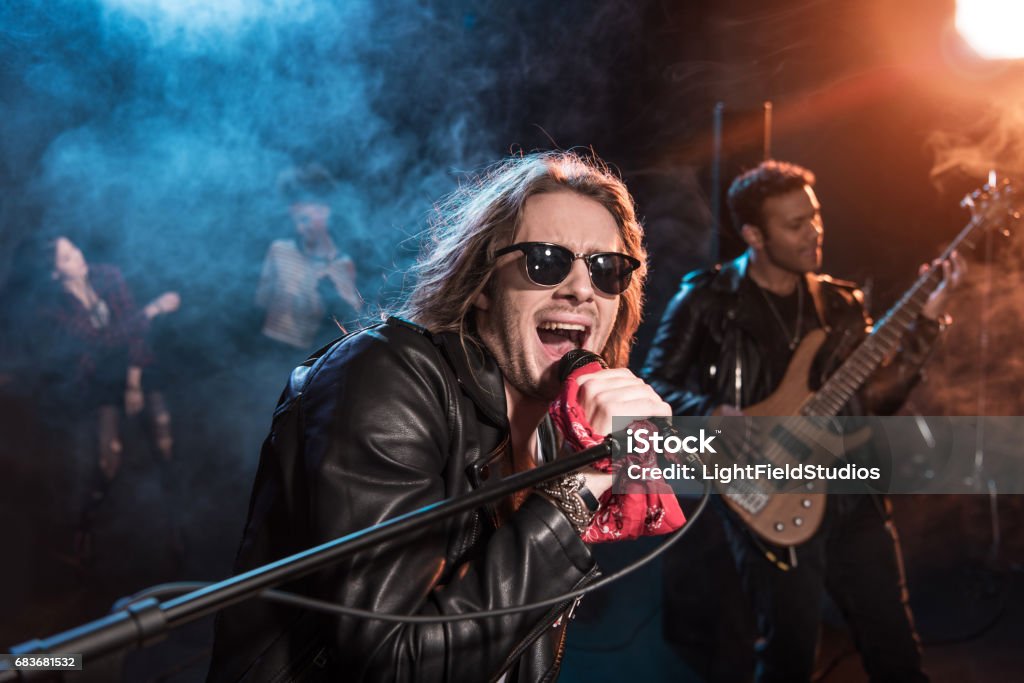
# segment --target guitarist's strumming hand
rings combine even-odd
[[[727,404],[721,404],[712,411],[708,424],[711,429],[719,430],[719,441],[720,449],[730,462],[741,465],[746,464],[757,464],[760,460],[761,421],[753,418],[745,419],[741,424],[728,420],[720,420],[715,418],[728,418],[747,417],[746,413],[736,406]]]
[[[927,301],[921,311],[922,315],[932,320],[937,320],[944,315],[950,292],[958,286],[966,273],[967,267],[965,262],[958,252],[954,251],[949,259],[941,262],[938,258],[929,265],[922,265],[919,272],[923,273],[933,268],[942,267],[942,280]]]

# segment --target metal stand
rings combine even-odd
[[[995,479],[987,475],[985,468],[985,415],[987,396],[987,376],[986,365],[989,349],[989,316],[991,309],[993,243],[992,231],[986,232],[985,261],[987,266],[979,324],[979,335],[977,409],[978,423],[973,472],[965,481],[967,485],[973,487],[976,492],[986,494],[989,499],[989,510],[991,525],[991,542],[988,554],[989,567],[995,568],[1001,551],[1001,532],[998,508],[997,489]],[[990,172],[989,185],[995,186],[994,171]]]
[[[469,511],[549,479],[572,472],[603,458],[616,457],[622,448],[614,436],[609,436],[602,444],[533,469],[510,476],[459,497],[442,501],[337,539],[190,593],[161,602],[154,598],[145,599],[100,619],[47,638],[28,641],[10,649],[16,655],[55,653],[81,654],[84,663],[119,650],[145,647],[164,639],[169,630],[207,616],[233,604],[259,595],[270,588],[324,568],[345,557],[373,546],[398,539],[414,531],[443,519]],[[0,683],[21,680],[38,680],[53,677],[54,672],[0,670]]]

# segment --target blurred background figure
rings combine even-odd
[[[265,309],[262,333],[279,353],[270,352],[272,357],[286,358],[290,368],[302,361],[296,350],[307,353],[339,336],[339,324],[363,310],[363,301],[356,287],[355,266],[352,259],[339,250],[329,230],[331,211],[329,199],[336,186],[334,179],[324,166],[314,163],[282,172],[278,182],[280,192],[288,203],[294,236],[274,241],[267,250],[256,296],[257,304]],[[334,321],[325,331],[326,320]]]
[[[63,427],[68,449],[69,512],[75,524],[71,561],[83,567],[93,561],[95,516],[120,468],[125,447],[122,438],[122,416],[143,416],[150,443],[159,456],[161,486],[168,515],[172,549],[179,554],[184,550],[180,531],[174,520],[177,481],[170,416],[147,339],[152,319],[179,310],[180,296],[169,290],[139,309],[119,269],[109,264],[89,264],[81,251],[68,237],[60,236],[42,243],[42,266],[50,286],[43,289],[47,300],[39,302],[40,319],[48,333],[49,348],[41,353],[52,420]]]

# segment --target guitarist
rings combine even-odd
[[[687,276],[663,316],[643,373],[677,415],[740,415],[742,407],[759,403],[775,391],[799,342],[813,329],[853,330],[854,343],[862,339],[870,322],[857,286],[819,274],[822,253],[823,225],[812,172],[789,162],[767,161],[736,178],[728,191],[728,207],[748,250],[737,259]],[[809,681],[813,673],[823,592],[827,590],[844,615],[872,681],[925,681],[905,588],[898,545],[886,498],[876,495],[829,495],[824,522],[811,540],[791,549],[771,546],[748,530],[738,516],[723,504],[717,505],[744,591],[754,609],[759,640],[756,654],[757,681]],[[946,295],[960,274],[959,256],[942,264],[944,277],[894,359],[882,367],[843,411],[847,415],[890,414],[896,411],[919,378],[921,368],[941,330]],[[857,343],[845,344],[848,353]]]

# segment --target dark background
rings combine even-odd
[[[817,174],[826,227],[825,272],[865,284],[873,312],[881,314],[966,221],[959,197],[982,182],[990,166],[1010,176],[1021,169],[1024,86],[1019,65],[975,58],[953,30],[951,0],[631,1],[538,3],[267,0],[252,3],[151,0],[39,0],[0,7],[0,399],[0,508],[6,532],[0,588],[0,642],[13,644],[100,615],[115,597],[167,578],[217,579],[228,574],[261,441],[282,376],[264,373],[256,344],[261,319],[252,302],[263,253],[272,239],[289,235],[285,205],[274,189],[278,172],[291,165],[317,160],[338,178],[331,229],[353,259],[373,316],[395,301],[434,202],[472,170],[511,152],[556,148],[591,148],[623,174],[644,217],[652,266],[646,316],[632,364],[639,366],[660,313],[683,273],[740,252],[725,216],[719,231],[711,217],[729,179],[764,155],[763,103],[772,101],[771,155],[808,166]],[[129,425],[128,461],[103,520],[109,528],[95,569],[85,577],[58,561],[61,454],[50,448],[40,406],[40,333],[29,324],[36,306],[24,246],[42,234],[69,234],[92,261],[117,263],[142,301],[172,287],[183,294],[182,310],[157,325],[156,349],[171,375],[167,388],[188,484],[188,566],[170,567],[161,538],[162,505],[138,425]],[[1019,413],[1019,251],[1011,240],[990,264],[975,263],[956,315],[962,331],[953,350],[941,350],[928,388],[910,406],[926,414]],[[917,609],[947,636],[954,622],[976,631],[957,605],[944,609],[938,596],[979,594],[999,603],[1016,588],[1006,573],[964,579],[959,570],[985,560],[990,534],[987,497],[905,502],[907,522],[921,540],[947,517],[964,524],[951,544],[948,527],[938,528],[945,545],[910,543],[909,567],[923,578]],[[203,656],[205,631],[181,635],[177,647],[136,658],[130,679],[147,680],[177,660]],[[722,185],[712,187],[713,107],[723,103]],[[949,680],[989,680],[991,675],[937,660]],[[570,653],[568,679],[594,657],[585,649]],[[657,607],[651,609],[637,629],[657,640]],[[633,643],[632,626],[596,640]],[[991,334],[983,355],[976,334],[983,320]],[[650,656],[656,672],[680,662]],[[976,389],[983,380],[990,388],[982,405]]]

